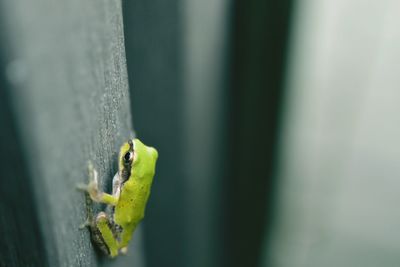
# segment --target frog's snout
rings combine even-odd
[[[151,156],[155,159],[153,160],[157,160],[158,156],[158,152],[155,148],[151,147],[147,147],[147,150],[150,155],[153,155]]]

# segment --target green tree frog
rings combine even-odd
[[[97,244],[100,250],[111,257],[115,257],[120,253],[125,254],[127,251],[127,247],[138,224],[143,218],[153,179],[155,172],[156,161],[158,157],[158,153],[156,149],[145,145],[138,139],[133,139],[123,144],[120,149],[118,160],[118,171],[115,175],[112,182],[112,194],[110,194],[100,191],[98,187],[98,174],[91,163],[89,163],[89,184],[79,186],[79,188],[87,192],[88,217],[82,227],[89,227],[93,242]],[[94,219],[91,205],[93,201],[108,204],[106,211],[98,213]]]

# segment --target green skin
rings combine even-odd
[[[113,193],[109,194],[102,192],[98,189],[98,184],[97,173],[92,164],[89,164],[89,173],[90,181],[88,185],[80,186],[80,188],[87,192],[91,200],[96,202],[108,204],[107,213],[103,212],[98,213],[94,220],[91,210],[91,205],[89,204],[88,218],[83,226],[88,226],[91,231],[93,240],[103,252],[111,257],[115,257],[120,253],[127,253],[127,247],[138,224],[143,218],[151,187],[155,171],[156,161],[158,157],[158,153],[156,149],[147,146],[137,139],[133,139],[123,144],[120,150],[118,161],[119,169],[113,180]]]

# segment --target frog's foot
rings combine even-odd
[[[79,227],[80,230],[84,229],[84,228],[92,226],[92,222],[88,217]]]
[[[83,183],[78,183],[77,185],[76,183],[76,188],[77,190],[87,192],[88,190],[88,185]]]
[[[124,255],[126,255],[128,251],[128,247],[124,247],[120,249],[120,253]]]
[[[99,202],[101,199],[103,194],[98,188],[98,173],[91,162],[89,160],[88,167],[89,184],[78,183],[76,186],[77,189],[88,193],[90,197],[93,201]]]
[[[89,161],[88,164],[88,169],[89,181],[93,182],[97,184],[98,182],[98,174],[91,161]]]

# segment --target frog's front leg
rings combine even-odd
[[[118,235],[116,228],[112,222],[108,217],[106,213],[100,212],[96,217],[95,221],[89,224],[92,236],[92,239],[105,254],[111,256],[109,257],[114,257],[118,255],[118,250],[119,246]]]
[[[89,184],[85,185],[78,185],[78,188],[88,193],[90,197],[93,201],[108,204],[114,206],[118,203],[118,196],[116,195],[111,195],[106,193],[99,190],[98,183],[98,174],[93,165],[90,161],[88,165],[89,177]]]

